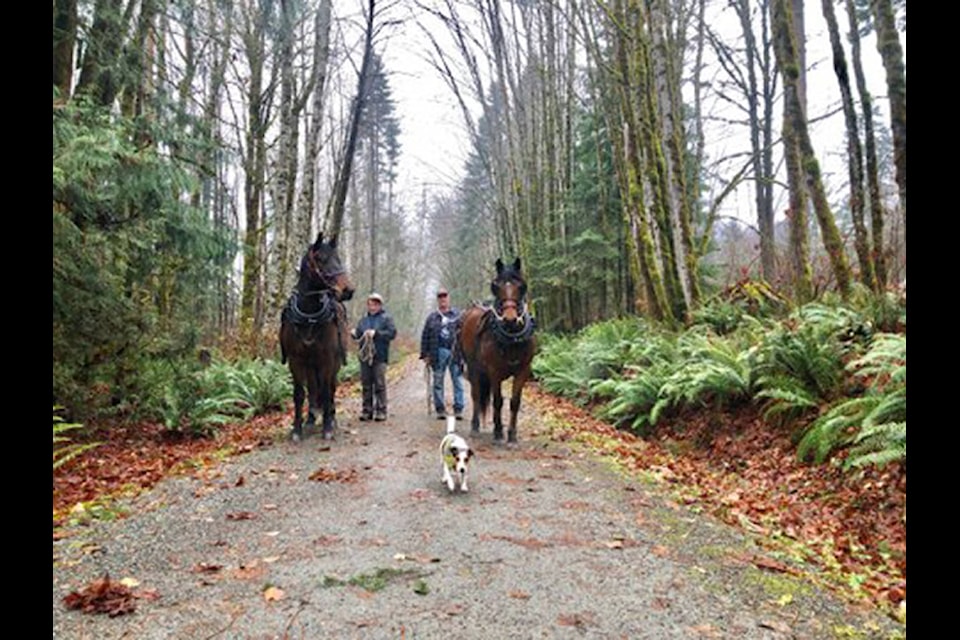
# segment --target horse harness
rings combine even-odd
[[[523,351],[514,348],[526,345],[532,337],[535,327],[535,320],[525,308],[522,317],[523,322],[518,329],[512,329],[508,327],[506,322],[499,320],[494,312],[494,308],[486,305],[481,305],[484,311],[478,336],[489,329],[497,346],[512,371],[515,371],[520,364],[523,356]],[[479,347],[479,339],[474,346],[474,360],[476,357],[476,352]]]
[[[305,293],[294,290],[281,314],[281,322],[292,324],[299,339],[309,346],[317,339],[320,329],[329,323],[333,322],[338,326],[337,337],[341,358],[345,362],[346,351],[339,328],[341,323],[343,307],[337,300],[332,290],[324,289]],[[314,312],[306,312],[302,310],[302,299],[312,296],[319,296],[320,300],[318,310]]]

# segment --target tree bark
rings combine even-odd
[[[878,164],[876,148],[876,140],[873,124],[873,106],[872,97],[867,87],[862,65],[858,22],[854,0],[845,0],[850,29],[851,54],[864,123],[864,146],[866,165],[866,176],[867,192],[871,222],[872,258],[878,287],[882,289],[886,284],[887,275],[884,234],[884,216],[880,193]]]
[[[53,62],[53,84],[59,91],[61,101],[69,100],[71,94],[74,66],[74,52],[76,41],[78,23],[77,10],[77,0],[54,0]]]
[[[810,191],[824,246],[826,250],[839,291],[845,299],[850,294],[850,275],[841,238],[828,203],[820,174],[819,165],[810,141],[806,120],[800,103],[799,66],[794,36],[790,27],[792,20],[791,10],[786,0],[775,0],[772,5],[775,48],[784,82],[785,128],[784,140],[796,146],[806,186]],[[795,215],[799,212],[793,208],[793,197],[791,197],[791,213]]]
[[[877,284],[864,216],[863,163],[856,112],[854,106],[847,65],[832,0],[822,0],[823,13],[827,23],[833,56],[833,67],[839,83],[847,133],[848,176],[850,183],[850,196],[849,203],[855,236],[855,246],[860,266],[860,276],[863,283],[872,290],[877,290]]]
[[[877,32],[877,46],[886,72],[887,88],[891,112],[891,124],[894,148],[894,162],[900,202],[900,212],[903,222],[903,239],[906,237],[906,82],[902,48],[896,26],[891,0],[870,0]]]
[[[122,69],[120,55],[125,22],[122,7],[123,0],[97,0],[94,7],[94,16],[83,58],[76,93],[90,95],[100,106],[110,106],[120,89],[120,81],[119,76]],[[135,0],[130,0],[132,6]]]
[[[334,189],[334,196],[328,206],[325,218],[325,236],[336,238],[341,230],[344,213],[344,208],[357,142],[358,131],[368,89],[368,76],[373,47],[372,43],[374,22],[375,0],[369,0],[367,12],[363,57],[357,84],[357,94],[354,99],[342,164],[338,168]]]

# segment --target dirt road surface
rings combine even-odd
[[[445,423],[427,415],[423,377],[415,362],[391,372],[387,422],[358,422],[359,399],[341,401],[337,439],[325,444],[317,435],[297,444],[284,440],[208,469],[172,479],[126,503],[130,516],[110,522],[98,521],[54,545],[53,636],[61,639],[246,638],[479,638],[892,638],[906,632],[877,613],[844,603],[790,573],[762,568],[755,560],[763,552],[741,533],[672,502],[662,486],[627,475],[578,444],[553,438],[551,422],[529,401],[521,408],[519,449],[494,446],[488,424],[479,436],[470,437],[468,420],[457,424],[477,452],[472,464],[470,492],[452,494],[441,484],[439,446]],[[139,598],[134,613],[113,617],[66,610],[62,597],[106,573],[113,579],[131,578]]]

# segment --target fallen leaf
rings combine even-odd
[[[263,558],[263,562],[268,563],[273,563],[279,560],[280,560],[280,556],[269,556],[271,557],[267,557]]]
[[[670,554],[670,549],[662,545],[655,545],[651,550],[653,554],[659,557],[668,557]]]
[[[508,596],[512,598],[525,600],[530,598],[531,596],[530,594],[522,591],[517,590],[513,590],[508,592]]]
[[[248,511],[242,511],[238,512],[230,513],[226,514],[226,519],[232,521],[249,520],[257,518],[256,514]]]
[[[197,564],[194,568],[194,572],[201,573],[214,573],[218,572],[222,569],[222,565],[212,564],[202,562]]]
[[[245,483],[245,479],[243,475],[241,475],[237,480],[234,485],[236,487],[240,487],[244,485]]]
[[[85,613],[107,613],[110,617],[114,617],[135,611],[135,598],[129,587],[124,586],[119,582],[111,581],[107,574],[101,579],[96,579],[78,592],[74,591],[63,598],[63,602],[68,609],[78,609]]]
[[[277,510],[278,508],[279,507],[275,504],[266,504],[262,506],[264,510]]]
[[[134,578],[130,577],[125,577],[120,580],[120,584],[126,587],[130,588],[134,588],[140,585],[140,582]]]
[[[605,542],[605,546],[610,549],[622,549],[624,546],[623,540],[613,540]]]
[[[752,558],[753,564],[759,568],[765,569],[782,573],[797,574],[798,571],[778,561],[763,556],[755,555]]]
[[[587,612],[586,613],[562,614],[557,617],[557,624],[561,626],[571,626],[580,628],[594,624],[594,614]]]
[[[793,601],[793,595],[790,593],[786,593],[777,600],[777,604],[782,607],[791,604]]]
[[[277,587],[271,586],[265,590],[263,594],[264,598],[267,602],[278,601],[284,598],[285,595],[283,590]]]
[[[160,598],[160,594],[156,590],[152,589],[142,589],[134,592],[134,596],[139,599],[148,600],[156,600]]]
[[[790,626],[780,621],[774,620],[763,620],[758,623],[759,628],[763,628],[770,629],[786,636],[792,636],[792,630]]]

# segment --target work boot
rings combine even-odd
[[[446,419],[445,410],[441,409],[436,411],[437,415],[436,418],[439,420],[444,420]]]
[[[367,413],[363,413],[359,418],[360,421],[369,421],[374,418],[371,414]]]
[[[385,421],[387,418],[386,412],[385,410],[381,412],[377,412],[374,418],[375,421]]]

